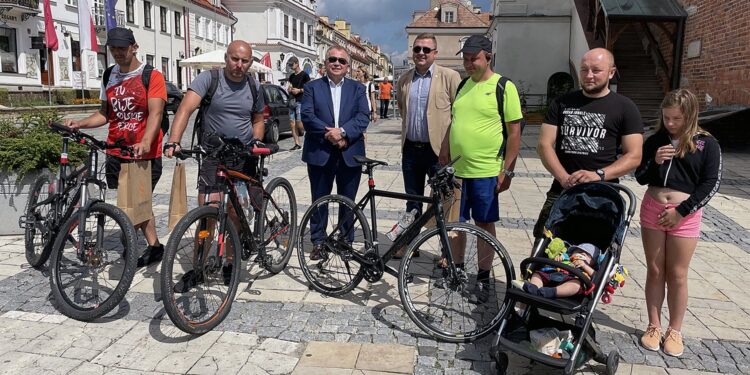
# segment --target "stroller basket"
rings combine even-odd
[[[587,293],[565,298],[550,299],[528,293],[521,289],[509,286],[507,297],[509,306],[501,323],[492,353],[496,360],[498,373],[504,374],[507,367],[508,359],[506,352],[510,351],[546,365],[563,369],[563,374],[570,374],[589,358],[607,364],[608,373],[614,373],[620,360],[616,350],[606,355],[602,353],[596,342],[592,319],[598,301],[619,260],[626,233],[635,210],[635,195],[627,188],[619,184],[598,182],[578,185],[563,192],[553,206],[545,226],[553,235],[572,244],[591,243],[601,249],[603,254],[598,267],[591,280],[581,280]],[[568,358],[556,358],[536,351],[523,343],[529,336],[530,330],[549,327],[572,331],[574,346]],[[549,259],[543,251],[552,239],[546,238],[535,246],[532,256],[521,263],[521,274],[525,277],[543,265],[558,266],[580,276],[580,271],[571,266]],[[565,315],[577,314],[573,324],[540,314],[539,310]],[[523,303],[527,305],[522,318],[515,313],[516,303]]]

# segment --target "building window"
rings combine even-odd
[[[7,73],[18,73],[17,58],[16,29],[12,28],[0,27],[0,71]]]
[[[313,32],[312,25],[307,25],[307,42],[308,46],[312,46],[312,36]]]
[[[293,41],[297,41],[297,20],[293,18],[292,19],[292,39]]]
[[[77,7],[78,5],[78,0],[66,0],[66,4],[68,5]]]
[[[169,58],[164,57],[163,56],[161,60],[162,66],[162,73],[164,77],[165,80],[168,81],[170,80],[169,70],[170,67],[169,62]]]
[[[214,38],[214,22],[213,24],[211,20],[206,20],[207,38],[209,40],[213,40]]]
[[[300,19],[299,25],[300,23],[299,38],[300,43],[304,44],[305,39],[304,38],[304,32],[306,28],[303,22]]]
[[[224,25],[221,25],[219,28],[219,42],[223,44],[227,44],[226,41],[226,30]]]
[[[284,15],[284,38],[288,39],[289,37],[289,17],[288,15]]]
[[[98,77],[102,77],[103,73],[107,66],[106,61],[106,57],[107,57],[106,53],[99,52],[97,55],[97,59]]]
[[[146,64],[153,66],[154,62],[154,55],[147,54],[146,57]]]
[[[200,37],[204,37],[205,35],[205,31],[204,29],[205,25],[203,24],[204,20],[202,17],[196,17],[197,31],[197,35]]]
[[[126,0],[126,12],[127,22],[130,23],[134,23],[135,21],[134,17],[135,9],[134,0]]]
[[[144,1],[144,27],[148,28],[152,28],[152,6],[151,2],[148,1]]]
[[[166,33],[167,31],[167,8],[163,7],[160,7],[160,27],[161,31]]]
[[[181,36],[181,21],[182,23],[181,17],[181,13],[179,12],[174,12],[174,18],[175,26],[174,24],[175,35],[180,36]]]
[[[454,12],[452,11],[446,11],[445,14],[445,21],[443,22],[453,23],[454,21]]]
[[[93,20],[95,25],[100,26],[105,25],[105,19],[104,0],[93,0]]]

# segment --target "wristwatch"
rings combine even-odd
[[[502,171],[504,175],[510,178],[513,178],[515,176],[515,172],[510,170],[503,169],[503,171]]]
[[[341,132],[340,133],[342,138],[347,138],[347,135],[345,129],[341,128]]]
[[[605,181],[605,173],[603,169],[598,169],[594,172],[600,177],[601,181]]]

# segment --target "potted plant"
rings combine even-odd
[[[55,173],[58,169],[62,143],[59,135],[50,131],[47,125],[49,121],[60,121],[62,117],[54,110],[41,110],[21,115],[17,122],[6,120],[0,122],[0,222],[5,223],[0,228],[0,235],[15,234],[20,234],[24,231],[17,225],[19,217],[25,213],[29,187],[41,173]],[[72,165],[76,165],[85,160],[86,152],[79,144],[69,148],[68,156]]]

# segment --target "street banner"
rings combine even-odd
[[[90,50],[98,53],[98,43],[96,37],[96,33],[93,20],[91,13],[91,7],[88,0],[79,0],[78,5],[80,49],[81,51],[86,50]]]
[[[45,32],[45,47],[57,52],[59,46],[56,31],[54,27],[53,16],[52,16],[50,0],[44,0],[44,10]]]
[[[105,16],[106,30],[108,31],[113,28],[117,27],[116,12],[115,7],[118,0],[106,0],[105,5]]]
[[[271,64],[271,60],[270,53],[266,52],[260,62],[263,66],[264,65],[269,68],[272,68]]]

